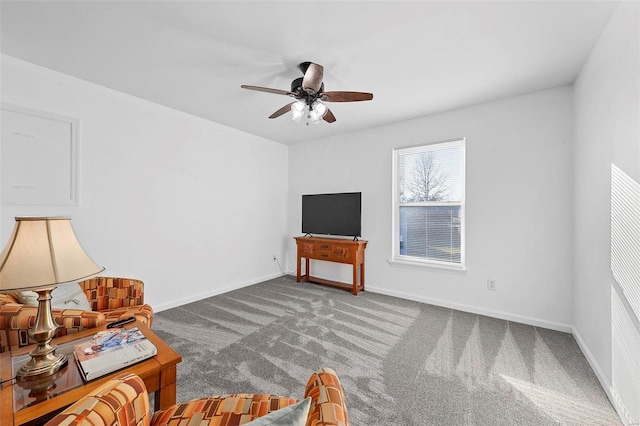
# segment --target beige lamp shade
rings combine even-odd
[[[11,236],[0,256],[0,291],[46,288],[62,283],[77,281],[105,270],[91,260],[82,248],[75,235],[70,222],[71,218],[59,217],[47,217],[43,218],[16,218],[16,223]]]

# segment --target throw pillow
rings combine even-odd
[[[51,296],[52,296],[51,305],[53,309],[70,309],[91,310],[89,302],[86,296],[78,283],[68,283],[59,285],[52,291]],[[38,306],[38,294],[32,291],[22,291],[16,293],[16,297],[21,304],[32,306]]]
[[[245,424],[245,426],[305,426],[306,423],[311,402],[311,398],[307,398],[297,403],[270,413]]]
[[[37,301],[38,296],[36,292],[30,291],[19,291],[13,294],[18,302],[24,305],[31,306],[38,306],[38,299]]]

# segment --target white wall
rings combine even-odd
[[[576,337],[626,424],[640,421],[640,309],[633,307],[633,302],[638,303],[640,292],[640,230],[640,114],[639,53],[640,49],[639,2],[621,2],[601,36],[575,83],[575,256],[574,324]],[[623,247],[618,263],[612,261],[612,247]],[[613,240],[611,229],[622,225],[626,230]],[[629,209],[612,208],[612,191],[614,204],[628,204]],[[625,185],[619,185],[618,180],[625,180]]]
[[[40,110],[77,117],[80,121],[80,205],[66,207],[2,205],[0,224],[3,247],[11,232],[15,216],[68,215],[84,248],[96,262],[107,267],[105,274],[141,278],[146,284],[146,300],[158,310],[281,274],[271,255],[284,256],[287,213],[287,150],[286,146],[99,86],[7,56],[2,56],[2,101]]]
[[[334,138],[291,146],[289,152],[289,235],[300,235],[301,195],[311,193],[361,191],[363,199],[362,214],[362,236],[369,241],[366,251],[367,288],[370,290],[567,331],[572,321],[572,87],[562,87],[431,116]],[[463,273],[390,266],[392,230],[391,226],[392,148],[450,139],[466,136],[466,169],[467,271]],[[313,262],[314,274],[322,277],[350,281],[349,266]],[[288,269],[295,269],[295,243],[289,242]],[[496,279],[497,291],[487,291],[486,278]]]

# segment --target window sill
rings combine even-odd
[[[416,261],[393,259],[388,260],[389,265],[393,267],[402,267],[407,268],[438,271],[442,272],[446,272],[466,274],[467,270],[464,265],[449,265],[439,264],[428,262]]]

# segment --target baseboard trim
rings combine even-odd
[[[479,308],[467,305],[454,303],[438,299],[430,298],[386,289],[373,286],[367,286],[366,290],[372,292],[415,301],[462,311],[470,313],[482,315],[505,320],[568,333],[573,333],[573,328],[571,325],[553,322],[545,320],[493,310]]]
[[[632,421],[625,406],[617,395],[616,391],[604,373],[593,355],[590,351],[579,332],[574,325],[572,333],[580,349],[584,355],[612,404],[618,415],[621,419],[625,426],[633,426]]]
[[[214,289],[204,292],[182,298],[166,303],[153,306],[154,312],[161,312],[173,308],[221,294],[265,281],[283,276],[284,275],[278,272],[278,273],[254,279],[236,283],[223,287]]]

